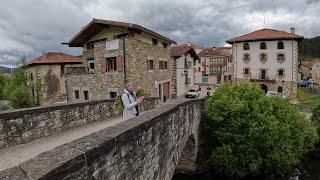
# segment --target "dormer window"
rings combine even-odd
[[[260,49],[267,49],[267,46],[265,42],[261,42],[260,45]]]
[[[280,49],[284,49],[284,43],[281,41],[280,40],[277,44],[277,48]]]
[[[243,50],[250,50],[250,48],[249,43],[244,43],[243,46]]]

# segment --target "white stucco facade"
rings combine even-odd
[[[195,61],[193,57],[189,54],[185,54],[187,55],[183,55],[179,58],[175,60],[176,62],[176,70],[177,96],[181,96],[183,95],[190,90],[190,88],[194,87],[194,61]]]
[[[291,97],[296,95],[296,87],[298,78],[297,74],[298,70],[298,42],[295,40],[270,40],[268,41],[261,41],[241,42],[237,42],[233,44],[233,48],[232,52],[233,54],[234,68],[234,78],[239,81],[243,80],[248,81],[256,81],[267,86],[268,86],[268,90],[277,91],[280,89],[285,96],[291,96]],[[266,61],[262,61],[259,56],[263,53],[267,56]],[[278,54],[284,54],[284,61],[278,61]],[[278,43],[279,41],[283,42],[284,48],[282,49],[278,49]],[[260,43],[266,42],[266,49],[260,49]],[[248,43],[250,48],[249,50],[244,50],[244,43]],[[250,55],[250,59],[246,61],[243,58],[246,53]],[[266,78],[261,78],[261,72],[263,69],[265,72]],[[244,72],[244,68],[249,68],[249,75]],[[279,75],[279,70],[283,70],[283,75]]]

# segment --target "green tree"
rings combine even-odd
[[[320,105],[318,105],[313,111],[312,113],[311,120],[313,122],[317,125],[318,133],[320,136]]]
[[[35,106],[36,104],[35,98],[31,95],[33,85],[30,83],[27,71],[27,68],[25,64],[21,64],[19,67],[14,70],[12,75],[4,87],[3,91],[6,98],[10,101],[13,108],[23,108]]]
[[[219,88],[208,102],[205,108],[204,130],[215,143],[217,147],[213,149],[210,164],[214,170],[227,175],[239,177],[243,177],[248,175],[269,174],[276,174],[284,172],[297,163],[300,157],[314,148],[314,145],[318,138],[315,125],[311,122],[306,120],[293,105],[281,98],[273,98],[265,96],[265,93],[256,85],[249,85],[238,83],[240,84],[226,84]]]
[[[9,79],[8,76],[4,75],[1,71],[0,73],[0,100],[5,99],[4,91],[4,87],[8,80]]]

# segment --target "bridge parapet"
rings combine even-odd
[[[45,106],[13,110],[0,112],[0,149],[2,148],[29,142],[40,138],[52,135],[71,129],[95,122],[107,120],[115,117],[119,115],[119,113],[114,105],[114,100],[100,100],[98,101],[91,101],[72,103],[68,103],[56,105]],[[158,105],[158,98],[147,98],[140,109],[145,110],[153,109]]]
[[[197,99],[195,100],[180,100],[174,101],[155,110],[149,111],[140,116],[107,128],[92,134],[56,148],[50,151],[43,153],[38,156],[15,167],[4,171],[0,173],[0,179],[5,176],[10,177],[19,177],[18,179],[85,179],[152,179],[167,180],[171,179],[187,142],[190,137],[194,137],[194,149],[197,145],[198,130],[201,117],[201,112],[205,103],[205,99]]]

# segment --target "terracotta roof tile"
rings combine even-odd
[[[316,62],[320,62],[320,60],[308,60],[304,61],[301,61],[301,63],[302,65],[307,67],[312,68],[312,67]]]
[[[232,57],[232,55],[224,50],[220,49],[219,50],[215,50],[211,48],[205,48],[207,49],[203,49],[199,54],[199,57],[204,57],[219,56],[223,56]]]
[[[250,41],[267,40],[271,40],[290,39],[301,40],[305,37],[288,32],[271,29],[264,28],[247,34],[230,39],[226,41],[228,43],[239,42]]]
[[[47,53],[42,55],[31,60],[27,62],[27,65],[47,64],[60,64],[77,63],[79,64],[83,62],[82,58],[81,57],[73,56],[71,55],[58,52],[49,52]]]

